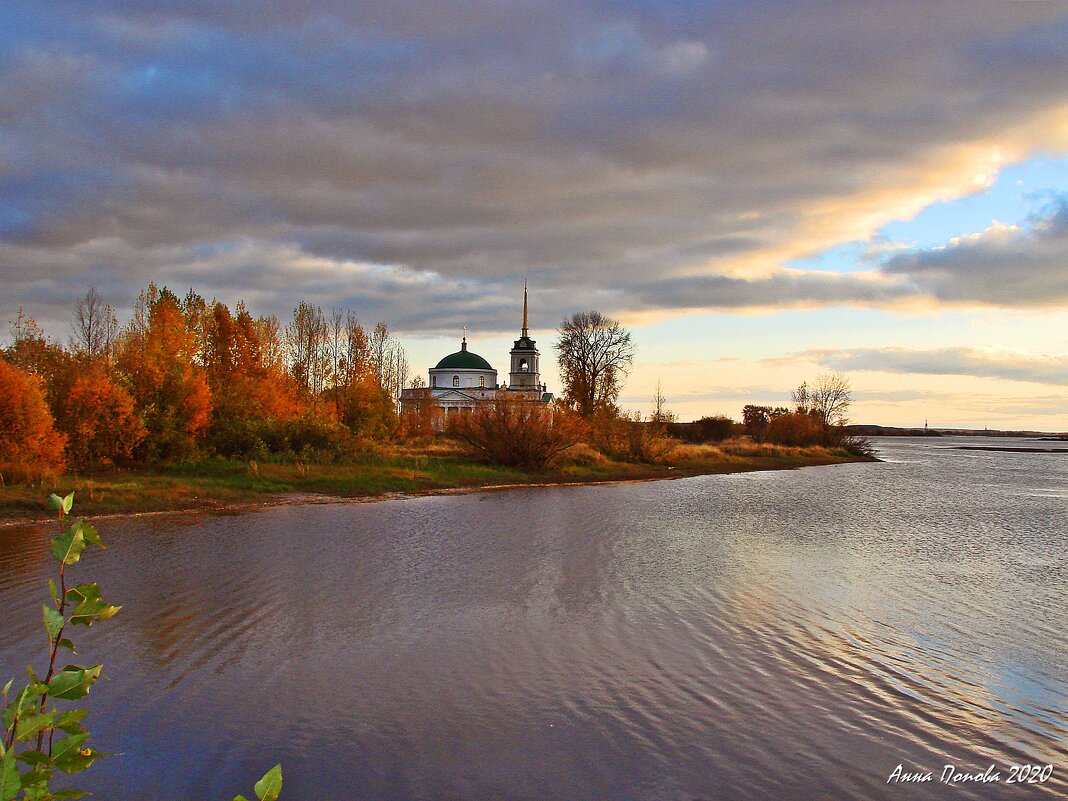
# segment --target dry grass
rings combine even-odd
[[[698,444],[679,442],[668,452],[667,457],[670,463],[711,460],[721,459],[726,455],[717,445],[707,444]]]
[[[562,466],[572,466],[605,465],[610,461],[603,453],[586,443],[579,443],[570,447],[559,456],[557,463]]]

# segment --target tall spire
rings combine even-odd
[[[524,293],[523,314],[522,335],[523,339],[528,337],[528,314],[527,291],[527,283],[525,280],[524,285]]]
[[[464,323],[463,328],[463,332],[462,345],[461,350],[466,352],[467,348],[466,334],[467,332],[467,325],[468,324]]]

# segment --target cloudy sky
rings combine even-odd
[[[92,284],[123,310],[149,280],[286,317],[298,298],[353,309],[369,324],[384,318],[400,334],[419,372],[453,349],[465,322],[474,348],[502,370],[519,322],[523,280],[531,284],[532,327],[546,354],[563,315],[591,307],[618,317],[631,327],[640,350],[622,401],[646,409],[658,378],[681,417],[738,412],[745,401],[782,402],[796,383],[824,368],[847,371],[856,391],[855,419],[890,424],[1068,429],[1068,4],[1037,2],[897,3],[477,2],[365,3],[322,0],[61,2],[6,0],[0,8],[0,318],[10,321],[20,305],[65,338],[72,302]]]

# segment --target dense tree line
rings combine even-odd
[[[300,302],[285,326],[275,317],[254,316],[242,302],[233,308],[190,291],[183,297],[151,284],[139,297],[129,322],[121,326],[114,311],[93,287],[73,309],[72,336],[66,344],[51,338],[21,310],[11,325],[12,342],[0,354],[0,472],[8,480],[114,464],[153,463],[189,460],[214,454],[244,458],[268,458],[272,456],[323,457],[350,449],[362,439],[390,437],[397,428],[396,402],[409,370],[404,350],[383,322],[367,331],[350,310],[325,312],[316,305]]]

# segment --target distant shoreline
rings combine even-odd
[[[128,517],[166,513],[241,512],[271,506],[327,503],[360,503],[403,498],[529,487],[572,486],[629,483],[709,475],[789,469],[879,460],[851,455],[843,450],[818,447],[795,448],[749,444],[728,453],[713,446],[697,451],[697,458],[682,458],[670,464],[656,464],[601,461],[530,473],[483,464],[461,455],[409,452],[370,456],[356,464],[307,465],[213,460],[201,464],[155,470],[114,470],[92,477],[64,476],[54,489],[16,485],[0,487],[0,528],[51,522],[54,518],[43,501],[50,491],[76,491],[79,513],[89,518]]]
[[[958,437],[1020,438],[1050,441],[1068,441],[1068,433],[1052,432],[985,429],[917,428],[886,426],[871,424],[854,424],[846,426],[847,433],[858,436],[879,437]]]
[[[960,450],[1023,453],[1068,454],[1068,448],[1009,447],[995,446],[975,446],[961,445],[954,448]]]

